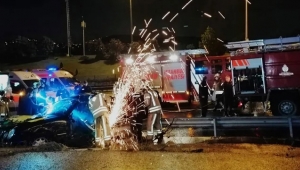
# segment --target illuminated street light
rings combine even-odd
[[[252,3],[248,0],[245,0],[245,40],[248,41],[249,40],[248,35],[248,4],[252,5],[250,4]]]

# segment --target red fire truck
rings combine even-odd
[[[233,79],[235,83],[234,88],[235,95],[240,96],[245,101],[263,101],[265,104],[270,103],[272,114],[277,115],[290,116],[300,114],[300,95],[299,91],[300,85],[299,77],[300,79],[300,36],[295,37],[281,38],[234,42],[229,43],[225,46],[231,51],[231,70]]]
[[[162,94],[164,101],[171,102],[190,102],[193,100],[198,101],[198,91],[199,87],[198,83],[202,80],[203,76],[207,77],[208,86],[212,87],[215,74],[219,73],[223,80],[226,75],[232,76],[234,94],[244,105],[248,102],[258,102],[263,103],[265,112],[269,105],[273,115],[279,115],[288,116],[300,114],[300,95],[299,91],[300,85],[300,68],[296,68],[300,66],[300,37],[294,37],[256,40],[235,42],[231,42],[225,45],[230,50],[230,55],[205,57],[206,51],[203,49],[168,52],[161,52],[153,53],[155,59],[151,64],[155,69],[150,76],[153,80],[153,87],[159,89]],[[121,65],[125,66],[130,55],[122,55]]]
[[[191,58],[198,56],[203,55],[207,53],[205,49],[197,49],[193,50],[170,51],[162,52],[157,52],[151,53],[151,55],[144,58],[144,62],[149,63],[149,67],[153,68],[151,73],[147,76],[152,79],[152,88],[157,89],[162,95],[163,100],[167,102],[179,102],[179,103],[191,101],[193,89],[199,89],[198,84],[195,84],[197,80],[200,81],[200,76],[195,74],[194,64],[195,63],[191,64]],[[125,67],[135,61],[133,61],[137,56],[126,54],[120,55],[121,61],[121,67]],[[193,66],[193,68],[190,67]]]
[[[239,98],[244,104],[248,102],[263,102],[265,112],[269,103],[273,115],[290,116],[295,115],[299,115],[300,103],[300,95],[299,91],[300,85],[300,68],[296,68],[300,66],[300,36],[294,37],[271,39],[256,40],[250,41],[231,42],[226,45],[230,52],[230,56],[213,57],[205,58],[200,58],[195,60],[196,65],[198,65],[200,70],[207,70],[206,75],[208,78],[210,84],[213,79],[213,75],[216,73],[221,73],[222,77],[230,73],[233,81],[233,88],[235,96]]]

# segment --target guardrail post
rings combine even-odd
[[[214,136],[216,139],[217,135],[217,130],[216,123],[216,119],[214,117],[213,121],[214,131]]]
[[[293,138],[293,129],[292,122],[292,118],[288,118],[289,127],[290,137]]]

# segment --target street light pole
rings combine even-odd
[[[132,32],[133,31],[133,27],[132,16],[132,0],[130,0],[130,25],[131,31],[130,30],[131,40],[131,44],[133,41],[133,36],[131,32]]]
[[[83,56],[85,56],[85,34],[86,22],[85,24],[84,19],[81,23],[81,27],[83,28]]]
[[[249,4],[248,0],[245,0],[245,40],[248,41],[249,40],[248,37],[248,2]]]

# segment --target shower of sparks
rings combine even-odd
[[[142,29],[142,30],[139,35],[141,36],[143,33],[145,29]]]
[[[217,40],[223,43],[224,41],[218,38],[217,39]]]
[[[152,20],[152,18],[151,18],[146,25],[147,28]]]
[[[150,32],[145,39],[148,39],[151,34],[151,32]]]
[[[248,4],[252,5],[250,4],[252,3],[248,0],[246,0]]]
[[[135,25],[132,32],[132,36],[134,34],[136,27]]]
[[[225,17],[219,10],[218,12],[223,19],[225,19]]]
[[[168,11],[162,18],[163,21],[170,13],[170,11]]]
[[[171,22],[177,17],[179,13],[176,13],[170,21]]]
[[[147,29],[145,29],[141,37],[142,39],[143,37],[147,31]]]
[[[185,8],[187,8],[185,7],[193,1],[191,0],[185,4],[182,8],[182,10]]]
[[[176,33],[174,29],[172,27],[172,31],[175,33]]]
[[[210,18],[212,17],[210,14],[206,13],[203,14]]]
[[[134,150],[138,150],[138,145],[134,139],[134,135],[128,127],[130,127],[131,122],[128,116],[129,108],[128,104],[128,100],[130,96],[130,89],[134,88],[134,92],[139,92],[140,89],[147,86],[151,87],[153,84],[153,79],[149,76],[155,72],[161,76],[163,75],[157,71],[153,64],[155,61],[157,56],[156,56],[151,53],[156,51],[155,45],[153,44],[151,40],[155,40],[161,33],[153,34],[159,30],[155,29],[150,31],[148,27],[152,20],[152,18],[148,21],[144,19],[145,24],[144,28],[140,30],[139,36],[142,38],[147,34],[144,40],[146,41],[143,45],[139,45],[137,49],[138,53],[135,56],[131,55],[125,59],[126,66],[122,68],[122,75],[114,85],[114,101],[111,106],[109,118],[109,124],[111,128],[112,136],[112,141],[117,147],[121,146],[126,149],[129,148],[133,148]],[[162,30],[162,34],[163,34],[167,37],[168,41],[172,40],[171,41],[174,46],[174,50],[171,45],[169,48],[172,51],[174,51],[177,44],[174,37],[171,35],[172,31],[175,35],[175,30],[172,28],[170,29],[166,27],[166,28],[170,32],[169,36],[166,30]],[[186,8],[192,1],[191,0],[182,7],[182,10]],[[180,13],[176,13],[170,21],[171,23]],[[163,21],[170,13],[170,10],[162,18]],[[135,25],[131,33],[134,34],[136,29]],[[165,76],[171,76],[173,75],[167,72]],[[133,49],[130,47],[127,56]],[[166,83],[169,83],[170,80],[166,79]],[[115,70],[112,70],[113,74],[115,74]],[[173,94],[170,97],[174,98]],[[183,62],[182,59],[178,61]]]
[[[128,51],[128,55],[129,54],[131,50],[131,46]]]
[[[156,36],[151,39],[154,40],[159,36],[159,35],[159,33],[155,35]]]
[[[156,49],[154,45],[155,44],[152,44],[154,52],[155,50],[156,52]],[[158,36],[158,35],[157,34],[157,36]]]
[[[176,44],[178,43],[173,40],[170,41],[175,45],[178,45]]]
[[[204,47],[207,52],[208,54],[209,52],[204,44]]]

